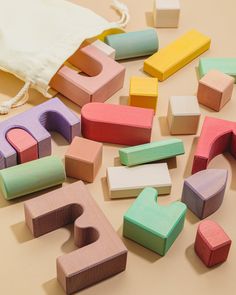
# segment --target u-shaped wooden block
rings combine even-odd
[[[69,58],[68,62],[89,76],[82,75],[73,69],[65,65],[57,72],[50,82],[50,86],[80,106],[82,106],[90,102],[104,102],[120,89],[123,87],[125,72],[125,68],[120,64],[115,61],[93,45],[89,45],[78,50],[74,55]]]
[[[127,257],[127,250],[123,243],[89,193],[81,180],[70,185],[68,185],[41,196],[25,202],[25,219],[28,226],[35,237],[38,237],[68,224],[74,222],[74,240],[79,249],[57,258],[57,278],[68,295],[103,280],[125,270]]]

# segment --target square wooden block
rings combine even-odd
[[[212,109],[216,111],[220,111],[221,108],[231,99],[233,90],[234,82],[234,78],[219,71],[215,70],[210,70],[199,82],[197,95],[199,103]]]
[[[200,116],[200,112],[197,97],[193,96],[172,96],[170,99],[169,103],[167,119],[168,121],[170,132],[172,134],[195,134],[197,133]]]
[[[160,28],[174,28],[178,27],[179,22],[180,8],[180,4],[179,0],[154,0],[154,26]]]
[[[93,182],[102,162],[102,144],[94,141],[79,137],[75,137],[72,142],[67,151],[65,155],[65,160],[66,176],[82,180],[88,182]]]
[[[139,107],[152,109],[156,111],[158,92],[158,80],[157,78],[137,77],[132,77],[130,81],[130,90],[129,105]]]

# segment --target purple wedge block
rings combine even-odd
[[[203,219],[217,211],[221,205],[223,201],[228,175],[228,171],[224,169],[208,169],[199,172],[191,176],[184,181],[184,185],[182,195],[182,200],[187,206],[199,219]]]

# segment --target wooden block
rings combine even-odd
[[[13,128],[7,132],[6,137],[8,141],[16,151],[17,153],[17,162],[20,163],[25,163],[34,160],[38,159],[38,150],[37,141],[26,131],[22,129],[18,128]]]
[[[115,59],[116,52],[115,49],[108,45],[106,43],[99,40],[95,40],[95,41],[91,43],[94,46],[98,49],[100,50],[108,56],[113,59]]]
[[[116,54],[115,59],[118,60],[145,56],[150,55],[154,53],[158,50],[159,44],[156,30],[151,28],[146,30],[117,34],[109,35],[105,37],[105,42],[110,46],[116,50]]]
[[[199,62],[199,68],[198,66],[199,74],[200,78],[201,78],[207,74],[210,70],[217,70],[228,75],[232,76],[235,80],[236,83],[236,58],[215,58],[203,57],[205,58],[201,58]]]
[[[56,131],[62,135],[70,143],[75,135],[80,136],[80,118],[77,116],[70,110],[57,98],[53,98],[20,114],[19,114],[4,121],[0,122],[0,169],[17,165],[17,152],[7,140],[6,136],[11,129],[18,128],[23,129],[27,132],[37,141],[38,147],[38,157],[40,158],[51,154],[51,134],[47,131]]]
[[[200,223],[198,227],[195,243],[194,245],[195,251],[199,257],[207,267],[211,267],[220,263],[222,263],[227,260],[231,244],[231,240],[221,227],[215,222],[209,220],[205,220]]]
[[[184,148],[183,141],[179,139],[173,138],[169,139],[131,147],[125,148],[120,149],[119,152],[120,160],[122,164],[128,166],[132,166],[152,162],[173,157],[180,155],[185,153]]]
[[[150,186],[156,188],[158,191],[159,195],[169,194],[171,190],[171,181],[169,172],[168,167],[166,163],[160,163],[156,164],[149,164],[133,167],[123,167],[125,166],[118,167],[111,167],[107,168],[107,178],[108,186],[111,198],[121,198],[134,197],[138,196],[141,191],[146,187]]]
[[[140,107],[145,108],[149,108],[154,110],[154,112],[156,111],[158,94],[158,79],[156,78],[136,77],[132,77],[130,81],[130,90],[129,105],[132,106]]]
[[[224,169],[207,169],[199,172],[185,179],[184,184],[182,195],[182,202],[186,204],[189,209],[200,219],[204,219],[218,210],[221,205],[222,204],[225,192],[228,175],[228,171]]]
[[[102,144],[97,142],[86,139],[79,137],[75,137],[72,142],[67,151],[65,155],[65,162],[66,174],[68,177],[72,177],[78,179],[88,182],[93,182],[100,167],[102,162]]]
[[[165,206],[158,206],[157,199],[158,193],[154,188],[148,187],[143,190],[125,214],[124,216],[123,231],[123,235],[128,238],[157,253],[164,256],[176,239],[182,230],[184,225],[185,217],[187,208],[186,205],[181,202],[173,202]]]
[[[194,96],[172,96],[170,99],[169,103],[167,119],[168,121],[170,132],[172,134],[196,134],[198,129],[199,122],[201,114],[199,108],[198,102],[196,97]]]
[[[92,45],[89,45],[78,50],[68,61],[88,76],[81,75],[75,70],[64,65],[59,70],[55,75],[50,82],[50,86],[80,106],[84,105],[87,103],[95,101],[104,102],[120,89],[123,87],[125,71],[124,66],[118,63],[109,57],[99,49]]]
[[[233,90],[234,82],[234,78],[218,71],[216,70],[210,70],[199,82],[197,95],[199,103],[212,109],[216,111],[220,111],[225,104],[231,99]]]
[[[234,122],[224,120],[210,117],[206,117],[203,124],[200,136],[198,142],[194,157],[192,169],[192,174],[202,170],[206,169],[209,163],[212,159],[218,155],[223,153],[226,151],[230,151],[235,158],[236,156],[236,136],[235,138],[236,130],[236,123]]]
[[[128,145],[136,145],[150,142],[154,112],[153,110],[122,105],[118,105],[98,103],[91,103],[84,106],[81,111],[82,131],[83,137],[100,142]]]
[[[170,76],[189,63],[194,59],[210,48],[211,39],[210,38],[195,30],[191,30],[179,38],[175,41],[163,48],[149,58],[145,60],[144,65],[144,71],[150,75],[157,78],[161,81],[166,80]]]
[[[94,284],[125,270],[127,257],[127,250],[123,243],[90,194],[82,182],[79,181],[48,193],[28,201],[24,203],[25,213],[25,220],[34,237],[38,237],[52,231],[64,226],[70,223],[74,223],[74,241],[78,249],[57,258],[57,276],[58,280],[67,294],[71,294]]]
[[[61,160],[57,157],[53,156],[43,158],[19,165],[1,170],[0,173],[0,186],[1,192],[5,199],[9,200],[51,187],[61,184],[65,181],[65,172],[64,167]]]
[[[153,11],[154,19],[154,26],[158,28],[177,28],[179,24],[180,8],[180,4],[179,0],[154,0],[154,13]]]

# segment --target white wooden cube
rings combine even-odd
[[[201,113],[200,112],[198,101],[196,96],[172,96],[170,99],[169,104],[167,120],[169,125],[170,133],[174,135],[175,134],[196,134],[198,129],[199,121]]]
[[[178,27],[179,22],[180,8],[180,4],[179,0],[154,0],[154,26],[160,28],[174,28]]]
[[[116,53],[115,49],[103,42],[97,39],[97,40],[92,43],[93,47],[94,46],[105,53],[105,54],[113,59],[115,59],[115,55]]]

